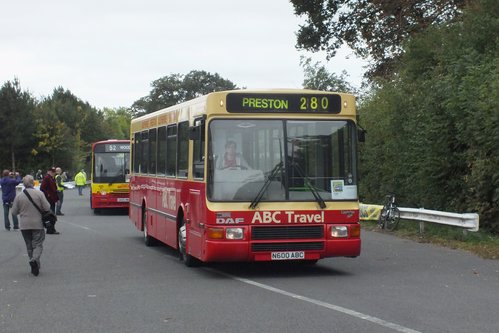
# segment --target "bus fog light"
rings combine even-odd
[[[331,229],[331,237],[336,238],[343,238],[348,237],[348,228],[345,226],[332,226]]]
[[[104,196],[107,194],[106,191],[100,191],[100,194]]]
[[[244,237],[244,235],[243,228],[227,228],[226,231],[226,239],[236,240],[243,239]]]

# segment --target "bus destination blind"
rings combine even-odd
[[[332,113],[336,114],[341,112],[341,96],[336,94],[275,94],[239,93],[229,93],[227,96],[227,111],[234,113],[254,112],[263,113]]]
[[[104,144],[101,144],[96,146],[94,150],[97,153],[110,153],[115,152],[119,153],[126,152],[130,152],[130,145],[126,143],[108,143]]]

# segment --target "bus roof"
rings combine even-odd
[[[355,116],[355,98],[352,94],[303,89],[255,89],[253,90],[233,90],[214,92],[147,114],[132,120],[131,125],[131,131],[136,132],[145,129],[167,124],[190,120],[203,115],[207,116],[225,114],[240,114],[275,113],[297,114],[295,111],[274,111],[266,106],[280,106],[272,101],[278,101],[278,97],[287,96],[336,96],[337,111],[332,113],[350,116]],[[229,109],[231,102],[228,97],[236,97],[231,100],[240,100],[242,95],[255,97],[251,98],[253,109],[250,111],[235,108]],[[262,104],[269,110],[263,110]],[[273,98],[264,98],[269,96]]]

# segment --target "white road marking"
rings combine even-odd
[[[300,295],[280,289],[248,279],[235,276],[216,270],[207,268],[207,269],[241,282],[247,284],[263,289],[279,294],[303,301],[336,311],[353,317],[368,321],[381,326],[403,333],[421,333],[420,331],[414,330],[388,321],[368,315],[346,308]]]
[[[64,222],[60,221],[60,223],[68,224],[79,228],[91,231],[95,231],[96,233],[96,231],[88,227],[87,227],[77,224],[69,222]]]

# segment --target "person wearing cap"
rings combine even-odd
[[[52,167],[47,170],[47,174],[44,177],[40,185],[40,189],[44,194],[48,202],[49,202],[51,211],[55,214],[56,204],[58,200],[57,187],[55,179],[56,169],[55,167]],[[55,228],[47,229],[47,234],[59,234]]]

